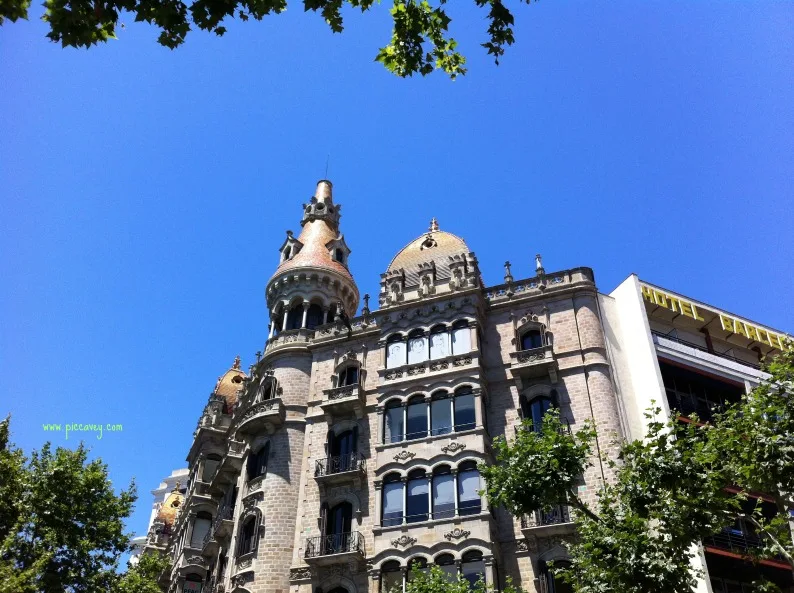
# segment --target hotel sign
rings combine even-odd
[[[786,336],[769,330],[728,314],[715,310],[710,309],[702,305],[697,305],[691,301],[671,294],[651,286],[640,283],[643,298],[648,302],[699,321],[706,321],[700,313],[706,312],[713,316],[718,317],[722,328],[726,332],[738,334],[751,340],[760,342],[777,349],[783,349]]]

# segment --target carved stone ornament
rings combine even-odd
[[[421,365],[406,368],[406,372],[409,376],[413,376],[419,374],[423,374],[427,371],[426,370],[425,366]]]
[[[415,543],[416,543],[417,539],[407,535],[403,535],[398,538],[391,540],[392,547],[406,547]]]
[[[251,558],[246,558],[237,562],[237,565],[238,569],[243,569],[248,568],[252,565],[253,559]]]
[[[472,360],[472,357],[468,356],[463,357],[457,358],[453,360],[453,365],[457,367],[466,365],[471,364]]]
[[[195,565],[204,566],[205,562],[204,558],[200,556],[191,556],[186,558],[186,563],[189,564]]]
[[[292,581],[297,580],[301,580],[310,579],[312,575],[310,567],[303,567],[299,568],[291,568],[289,578]]]
[[[442,451],[449,454],[453,454],[457,452],[466,448],[465,444],[453,441],[448,445],[441,447]]]
[[[249,572],[235,575],[231,580],[233,586],[237,587],[241,587],[248,583],[250,577],[250,580],[253,580],[253,574]]]
[[[398,378],[402,378],[403,374],[403,371],[390,371],[385,374],[385,379],[388,380],[392,380]]]
[[[533,353],[523,353],[519,352],[517,356],[517,362],[522,363],[540,361],[544,360],[546,356],[545,352]]]
[[[344,361],[351,360],[355,360],[357,359],[357,355],[353,350],[349,350],[342,356],[342,360]]]
[[[454,539],[459,539],[466,538],[470,536],[471,532],[467,530],[463,530],[459,528],[456,528],[444,534],[444,538],[450,541]]]
[[[528,540],[521,539],[523,540],[516,540],[516,551],[519,552],[525,552],[529,551],[529,545],[527,541]]]
[[[403,462],[414,458],[416,455],[415,453],[405,450],[403,450],[394,456],[394,460],[398,462]]]
[[[439,362],[434,362],[430,364],[430,371],[434,371],[443,370],[449,368],[449,361],[443,361]]]

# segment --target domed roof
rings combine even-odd
[[[444,260],[449,256],[466,253],[470,251],[464,240],[454,234],[439,230],[435,217],[431,222],[430,228],[428,232],[412,241],[396,254],[387,269],[387,273],[402,268],[407,270],[415,267],[419,264],[433,260]]]
[[[232,406],[237,400],[237,391],[242,387],[242,382],[246,375],[240,368],[240,357],[237,356],[231,368],[223,375],[218,380],[214,392],[214,394],[224,398],[228,406]]]
[[[177,482],[176,486],[166,497],[156,517],[155,521],[160,521],[169,526],[173,525],[175,518],[181,507],[184,501],[184,496],[179,490],[180,484]]]

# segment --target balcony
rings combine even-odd
[[[515,431],[516,435],[521,431],[540,433],[543,431],[543,422],[536,422],[525,420],[515,426]],[[561,425],[558,431],[561,434],[571,434],[571,430],[569,422],[565,419],[561,418],[560,421]]]
[[[266,357],[278,351],[287,351],[291,350],[306,351],[309,343],[314,336],[315,331],[307,329],[296,329],[294,330],[286,330],[279,333],[267,341],[265,348],[265,355]]]
[[[186,574],[192,572],[201,572],[196,570],[197,568],[206,571],[208,567],[208,563],[202,555],[202,550],[192,547],[188,544],[183,547],[174,566],[174,570],[179,574]]]
[[[210,485],[211,484],[200,480],[195,480],[187,496],[188,501],[191,505],[201,503],[216,504],[216,501],[212,498]]]
[[[652,330],[651,332],[654,343],[659,346],[671,346],[671,343],[686,347],[685,349],[690,349],[708,354],[706,358],[713,357],[734,362],[751,368],[757,370],[761,370],[762,366],[758,363],[744,360],[730,353],[730,351],[719,353],[721,352],[711,351],[706,347],[680,338],[674,335],[666,334]]]
[[[510,372],[513,377],[517,379],[528,379],[549,376],[554,384],[557,379],[557,363],[553,353],[552,345],[547,345],[541,347],[510,353]]]
[[[525,537],[538,538],[544,538],[553,536],[573,533],[575,526],[570,515],[570,511],[568,506],[561,505],[548,510],[537,510],[533,513],[529,515],[525,515],[520,518],[521,526],[522,531]]]
[[[306,539],[305,560],[308,564],[319,566],[339,565],[365,560],[364,536],[359,532],[349,532],[338,534],[310,537]]]
[[[757,535],[750,533],[740,531],[736,529],[724,529],[723,531],[703,539],[704,546],[716,548],[736,553],[742,555],[746,555],[749,550],[755,549],[763,547],[763,542]]]
[[[203,556],[211,558],[215,555],[220,545],[221,541],[229,537],[233,530],[233,507],[226,505],[218,513],[213,522],[210,529],[204,537],[202,551]]]
[[[253,435],[260,434],[264,431],[271,435],[275,429],[282,425],[285,419],[285,408],[280,398],[273,398],[252,405],[241,417],[238,422],[237,433],[243,435]]]
[[[356,488],[360,488],[362,480],[366,472],[366,460],[360,453],[353,453],[352,454],[340,456],[334,456],[323,459],[317,460],[315,466],[315,478],[319,485],[325,485],[336,484],[347,481],[353,481]]]
[[[353,412],[357,419],[363,418],[365,403],[363,391],[358,384],[354,384],[323,390],[323,399],[319,406],[324,411],[331,422],[334,415],[343,415]]]

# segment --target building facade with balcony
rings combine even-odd
[[[545,509],[517,518],[481,499],[478,464],[493,462],[492,442],[495,437],[515,438],[516,430],[535,430],[548,408],[558,407],[565,426],[573,430],[589,418],[598,430],[598,451],[614,458],[617,438],[643,436],[642,412],[652,398],[683,397],[693,409],[707,409],[713,398],[729,398],[761,376],[746,348],[728,355],[716,346],[738,340],[711,332],[711,349],[686,347],[689,359],[714,358],[745,375],[710,395],[692,395],[691,380],[674,354],[685,347],[670,331],[687,320],[659,317],[634,276],[609,295],[598,294],[592,269],[583,267],[547,273],[539,255],[524,279],[516,279],[506,262],[503,283],[492,287],[483,284],[477,259],[463,239],[440,229],[436,221],[394,256],[381,275],[377,310],[371,310],[367,294],[359,313],[359,292],[349,268],[351,253],[340,230],[340,206],[333,199],[331,182],[319,181],[315,195],[303,206],[300,233],[287,232],[265,290],[270,321],[265,346],[245,373],[238,358],[217,383],[201,415],[188,454],[189,476],[180,508],[159,547],[169,553],[174,567],[163,579],[170,592],[237,593],[389,593],[403,590],[413,567],[438,566],[447,573],[502,588],[508,577],[531,593],[564,593],[571,589],[549,577],[548,562],[565,562],[565,541],[574,531],[569,508]],[[588,502],[611,476],[609,465],[599,455],[585,474],[578,494]],[[680,373],[663,380],[664,364],[670,364]],[[713,319],[698,308],[700,323]]]
[[[549,593],[567,590],[548,576],[547,562],[564,559],[563,539],[573,531],[568,508],[516,518],[480,499],[479,463],[493,462],[491,440],[500,434],[512,438],[524,418],[537,424],[550,406],[560,407],[562,417],[573,428],[590,418],[598,425],[601,451],[609,453],[613,438],[622,432],[593,273],[588,267],[546,273],[539,257],[525,279],[515,280],[507,263],[503,285],[484,286],[476,257],[462,238],[441,230],[436,222],[393,257],[380,278],[379,309],[372,311],[366,294],[359,315],[359,292],[348,266],[351,253],[339,228],[340,207],[333,199],[331,182],[320,181],[314,196],[304,205],[299,236],[287,231],[265,291],[270,321],[265,347],[246,373],[238,360],[219,380],[202,413],[188,453],[189,476],[178,512],[156,547],[169,553],[174,567],[163,579],[170,591],[258,593],[379,593],[402,588],[413,566],[437,565],[447,572],[501,587],[508,576],[528,589]],[[597,459],[579,489],[585,499],[594,495],[611,470]]]
[[[627,436],[636,439],[644,436],[649,420],[643,413],[655,406],[660,410],[661,421],[676,417],[682,422],[689,422],[688,415],[695,413],[702,422],[707,422],[728,403],[734,403],[768,376],[761,370],[761,359],[779,352],[788,336],[784,333],[639,279],[636,275],[631,275],[611,293],[600,297],[609,356],[613,369]],[[794,592],[794,583],[789,565],[783,561],[765,560],[755,564],[746,560],[748,549],[760,546],[761,542],[748,525],[738,522],[702,542],[695,559],[695,567],[704,574],[699,584],[699,593],[739,593],[751,591],[751,583],[763,576],[777,584],[786,593]],[[772,516],[776,511],[773,499],[758,492],[746,502],[752,508],[759,500]]]

